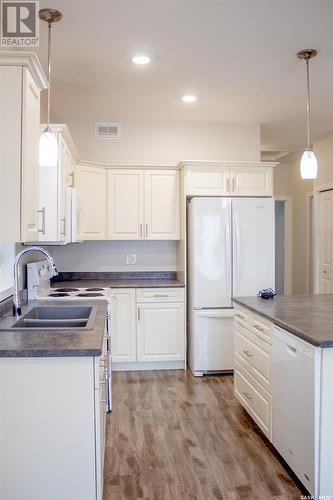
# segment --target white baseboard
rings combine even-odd
[[[186,370],[185,361],[173,361],[171,362],[141,362],[119,363],[112,363],[112,371],[135,371],[156,370],[172,370],[181,369]]]

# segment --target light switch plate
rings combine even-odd
[[[126,257],[126,264],[129,265],[135,265],[136,263],[136,254],[130,254],[132,255],[127,254]]]

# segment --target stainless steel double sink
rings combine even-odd
[[[97,308],[93,306],[35,306],[29,310],[18,319],[14,317],[8,317],[3,319],[0,323],[0,330],[74,330],[92,330],[97,312]]]

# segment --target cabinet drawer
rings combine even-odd
[[[236,322],[242,326],[247,328],[250,329],[252,324],[252,318],[251,314],[248,310],[237,305],[235,305],[235,311],[234,318]]]
[[[271,440],[271,413],[272,399],[270,394],[236,361],[235,364],[234,381],[235,395],[238,400],[247,411],[257,424],[265,435]]]
[[[144,302],[184,302],[184,288],[147,288],[145,289],[137,289],[136,292],[137,302],[143,303]]]
[[[245,367],[250,374],[269,392],[271,392],[271,346],[241,326],[236,324],[235,333],[235,360]]]
[[[272,323],[264,318],[258,315],[254,314],[251,318],[251,328],[250,328],[253,333],[264,340],[270,344],[272,343]]]

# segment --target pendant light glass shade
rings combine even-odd
[[[317,177],[318,171],[318,163],[316,157],[314,153],[311,149],[306,149],[303,154],[301,159],[300,166],[300,170],[301,178],[304,179],[314,179]]]
[[[40,135],[39,146],[39,164],[42,166],[53,166],[57,165],[59,152],[58,143],[56,135],[50,130],[46,130]]]

